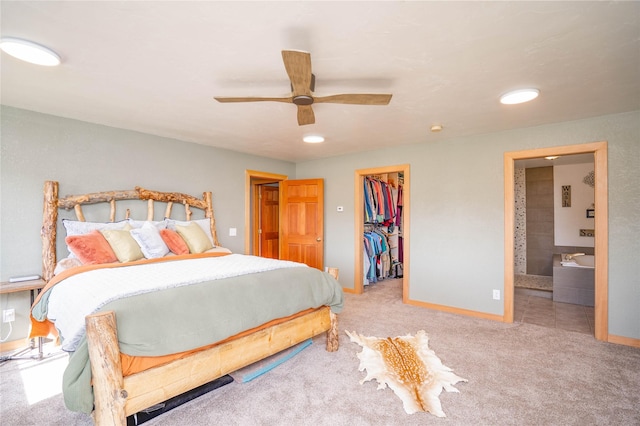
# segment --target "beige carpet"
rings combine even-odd
[[[342,425],[349,426],[374,425],[640,425],[640,349],[599,342],[590,335],[521,323],[509,324],[455,315],[402,304],[400,283],[395,281],[377,283],[360,296],[347,294],[344,313],[340,315],[340,351],[328,354],[324,348],[325,337],[315,338],[313,344],[284,364],[248,383],[232,383],[186,404],[145,424],[150,426],[163,425]],[[391,389],[377,390],[377,384],[371,381],[360,384],[366,373],[358,371],[360,346],[349,342],[345,329],[369,336],[402,336],[424,329],[429,336],[429,345],[445,364],[469,382],[457,384],[460,393],[441,393],[440,399],[447,416],[440,419],[426,412],[407,414]],[[1,425],[91,425],[89,416],[69,412],[64,408],[60,394],[29,400],[28,394],[41,387],[59,387],[60,371],[53,369],[50,377],[45,373],[54,361],[37,362],[8,362],[0,366],[0,421]]]

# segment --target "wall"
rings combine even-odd
[[[71,120],[3,106],[1,119],[0,204],[0,278],[4,282],[11,276],[41,273],[41,247],[40,230],[42,222],[43,184],[46,179],[60,181],[60,196],[120,189],[133,189],[136,185],[160,191],[176,191],[196,195],[211,190],[220,243],[236,252],[244,253],[244,197],[245,169],[261,170],[292,176],[296,170],[293,163],[264,158],[151,135]],[[26,336],[28,308],[28,293],[16,293],[0,298],[0,309],[15,307],[16,313],[13,336]],[[238,229],[237,237],[229,237],[230,226]],[[0,334],[7,335],[6,325],[0,324]],[[73,217],[73,212],[63,212],[60,217]],[[118,218],[123,217],[125,211],[120,211]]]
[[[584,183],[582,179],[594,170],[594,164],[581,164],[554,166],[553,171],[555,183],[554,187],[555,225],[554,231],[555,239],[555,245],[562,246],[594,247],[594,236],[580,236],[580,229],[594,229],[595,219],[586,217],[586,210],[593,207],[595,191],[593,187]],[[571,186],[571,207],[562,207],[562,186]]]
[[[504,195],[503,152],[608,140],[609,187],[609,330],[611,334],[640,340],[640,263],[636,261],[640,248],[640,199],[638,192],[640,153],[640,111],[464,138],[446,139],[446,132],[429,136],[429,141],[401,141],[409,144],[387,149],[293,164],[132,132],[3,107],[0,183],[1,198],[0,275],[2,279],[39,270],[42,182],[48,179],[60,180],[62,195],[97,190],[127,189],[139,184],[153,189],[197,193],[212,189],[222,243],[237,251],[243,251],[244,187],[244,169],[250,169],[304,178],[325,178],[325,265],[340,267],[340,281],[344,286],[353,288],[354,264],[354,170],[400,164],[411,164],[411,234],[410,299],[499,315],[503,314],[503,301],[492,300],[492,288],[504,289]],[[238,227],[236,239],[227,236],[229,227]],[[336,212],[337,205],[344,206],[344,212]]]
[[[554,238],[554,176],[553,167],[526,168],[526,240],[527,274],[546,276],[552,276],[553,270]]]
[[[640,251],[640,200],[637,183],[640,177],[640,112],[634,112],[463,138],[446,139],[446,131],[426,141],[402,141],[416,143],[382,150],[298,163],[296,167],[296,178],[321,177],[325,179],[325,264],[340,268],[340,281],[344,286],[353,288],[355,243],[353,234],[354,186],[354,170],[405,164],[411,165],[410,299],[498,315],[503,315],[503,301],[492,301],[492,288],[503,289],[504,251],[504,195],[503,156],[504,152],[608,140],[609,229],[609,333],[616,335],[640,339],[640,272],[637,255]],[[338,205],[344,206],[344,212],[335,212]]]

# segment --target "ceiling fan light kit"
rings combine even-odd
[[[61,62],[61,58],[56,52],[46,47],[30,41],[9,37],[3,37],[0,41],[0,49],[6,53],[16,58],[33,64],[45,66],[58,66]]]
[[[513,104],[518,104],[530,101],[538,97],[539,93],[539,90],[534,88],[528,88],[526,89],[522,89],[516,90],[506,93],[500,97],[500,103],[510,105]]]
[[[303,141],[307,143],[321,143],[325,141],[325,139],[323,136],[317,135],[307,135],[303,137]]]
[[[390,101],[392,94],[341,94],[318,97],[311,95],[315,88],[315,76],[312,72],[310,53],[306,52],[293,50],[282,50],[282,56],[285,68],[290,81],[292,95],[288,97],[213,97],[219,102],[225,103],[234,102],[248,102],[271,101],[296,104],[298,110],[297,114],[298,124],[301,126],[315,123],[315,116],[311,105],[315,103],[330,103],[364,105],[387,105]]]

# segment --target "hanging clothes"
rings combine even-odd
[[[393,223],[396,220],[397,206],[393,196],[391,187],[388,183],[381,180],[365,177],[364,182],[365,217],[364,218],[365,223],[380,223],[388,225]]]

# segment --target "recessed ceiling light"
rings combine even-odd
[[[527,102],[532,100],[539,96],[539,90],[531,88],[532,89],[522,89],[509,92],[501,96],[500,101],[503,104],[517,104]]]
[[[317,135],[307,135],[303,137],[303,141],[307,143],[320,143],[325,141],[324,137]]]
[[[431,132],[439,132],[443,130],[443,126],[439,124],[435,124],[430,127]]]
[[[2,38],[0,42],[0,49],[6,53],[21,60],[37,65],[50,66],[56,66],[61,63],[61,59],[59,55],[50,49],[35,43],[21,39],[11,38]]]

